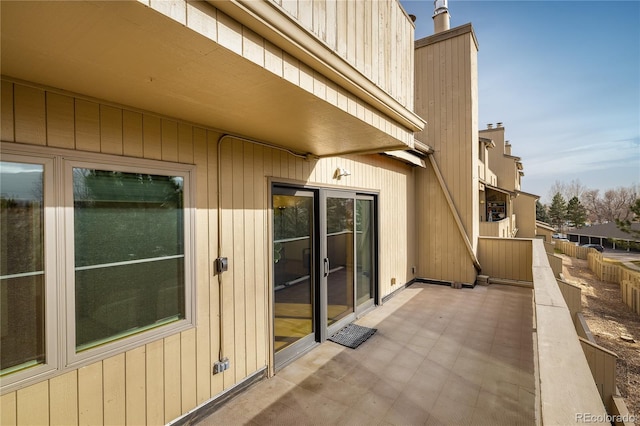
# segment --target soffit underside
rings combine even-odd
[[[321,156],[351,152],[400,149],[407,147],[402,141],[384,132],[168,18],[137,2],[19,2],[1,1],[1,69],[4,76],[38,84],[163,115],[286,147],[302,153],[310,153]]]

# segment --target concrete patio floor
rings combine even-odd
[[[425,284],[413,284],[355,323],[379,329],[374,335],[355,350],[327,341],[284,368],[273,377],[259,382],[227,403],[217,411],[200,422],[200,426],[242,424],[259,425],[286,424],[387,425],[534,425],[536,416],[534,374],[532,289],[495,285],[461,289]]]

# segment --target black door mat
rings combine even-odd
[[[349,324],[338,331],[327,339],[344,346],[355,349],[375,333],[378,329],[365,327],[354,324]]]

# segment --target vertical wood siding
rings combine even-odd
[[[477,236],[478,211],[478,140],[476,116],[473,111],[477,108],[477,80],[476,63],[477,51],[471,33],[467,33],[421,47],[416,50],[416,112],[430,123],[425,130],[417,134],[417,139],[434,148],[434,157],[448,186],[448,189],[461,217],[465,229],[472,240],[473,230]]]
[[[425,130],[417,134],[416,138],[434,148],[434,158],[447,186],[444,190],[437,183],[433,170],[428,167],[417,172],[417,213],[421,219],[418,224],[418,247],[421,277],[450,281],[475,282],[476,273],[472,261],[459,234],[451,210],[446,203],[443,190],[449,193],[467,236],[475,250],[477,237],[479,233],[479,149],[477,127],[477,50],[470,27],[443,39],[433,42],[420,41],[416,43],[415,64],[415,111],[429,123]]]
[[[482,266],[482,274],[497,278],[522,281],[533,281],[532,261],[533,257],[533,250],[531,240],[523,239],[516,239],[494,238],[480,237],[478,245],[478,257],[479,261]]]
[[[469,283],[475,282],[476,272],[452,212],[448,205],[446,198],[431,165],[427,163],[426,169],[416,169],[416,210],[420,218],[417,224],[418,233],[417,240],[418,276],[422,278]]]
[[[495,148],[488,150],[490,161],[490,167],[497,177],[497,183],[499,187],[511,191],[520,190],[518,182],[518,171],[516,167],[516,158],[505,155],[511,151],[506,147],[505,134],[505,127],[497,127],[492,129],[483,129],[481,135],[485,137],[492,139],[496,144]]]
[[[513,213],[515,213],[517,217],[517,229],[518,233],[515,235],[519,238],[536,238],[536,202],[537,198],[535,196],[523,193],[520,193],[513,201]]]
[[[414,27],[409,18],[397,0],[358,1],[326,0],[270,0],[296,21],[369,79],[390,94],[403,105],[412,110],[414,101],[413,84],[413,50]]]
[[[222,234],[218,235],[218,172],[217,144],[221,133],[167,118],[2,81],[2,141],[126,155],[132,157],[184,162],[196,165],[196,327],[1,396],[1,425],[44,424],[111,424],[150,425],[165,424],[235,384],[269,363],[271,346],[270,315],[270,270],[269,179],[366,190],[379,193],[380,292],[383,297],[396,289],[390,284],[393,277],[399,286],[413,279],[410,268],[415,265],[414,183],[413,168],[390,158],[374,155],[304,160],[279,150],[227,138],[221,145]],[[220,237],[223,255],[229,257],[230,269],[222,275],[223,312],[219,312],[218,278],[211,270]],[[231,368],[222,374],[211,375],[212,363],[218,359],[221,337],[223,354],[231,360]],[[351,170],[351,175],[335,181],[332,175],[338,166]],[[219,335],[220,317],[223,321],[223,336]]]

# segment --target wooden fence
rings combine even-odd
[[[556,248],[565,254],[569,256],[587,260],[589,269],[596,275],[599,280],[606,282],[610,282],[619,284],[623,302],[632,309],[633,312],[640,314],[640,272],[632,270],[621,265],[609,263],[604,261],[603,254],[591,248],[579,247],[572,243],[571,242],[556,242]]]
[[[596,251],[590,248],[574,245],[576,244],[569,242],[563,241],[561,242],[556,242],[556,247],[560,248],[563,253],[575,258],[582,259],[586,260],[588,258],[588,254],[590,250]]]
[[[603,402],[609,414],[617,412],[619,400],[616,385],[616,369],[617,355],[596,343],[581,312],[581,288],[560,279],[556,279],[559,288],[569,310],[586,359]],[[602,254],[591,248],[591,253],[587,253],[590,267],[593,272],[592,264],[609,274],[614,275],[609,270],[609,265],[602,260]],[[562,243],[557,246],[563,249],[562,244],[569,248],[565,252],[566,254],[573,253],[579,255],[583,255],[583,249],[572,244]],[[550,259],[554,255],[548,254]]]
[[[616,365],[617,355],[610,351],[590,341],[583,338],[579,338],[586,359],[599,392],[608,412],[611,413],[611,407],[612,397],[617,396],[616,387]]]
[[[606,263],[603,259],[603,254],[592,249],[587,258],[589,269],[602,281],[616,283],[620,283],[620,274],[622,268],[618,265]]]
[[[581,288],[574,285],[566,282],[556,278],[558,285],[566,303],[573,321],[575,325],[576,315],[581,312],[582,301],[581,300]]]

